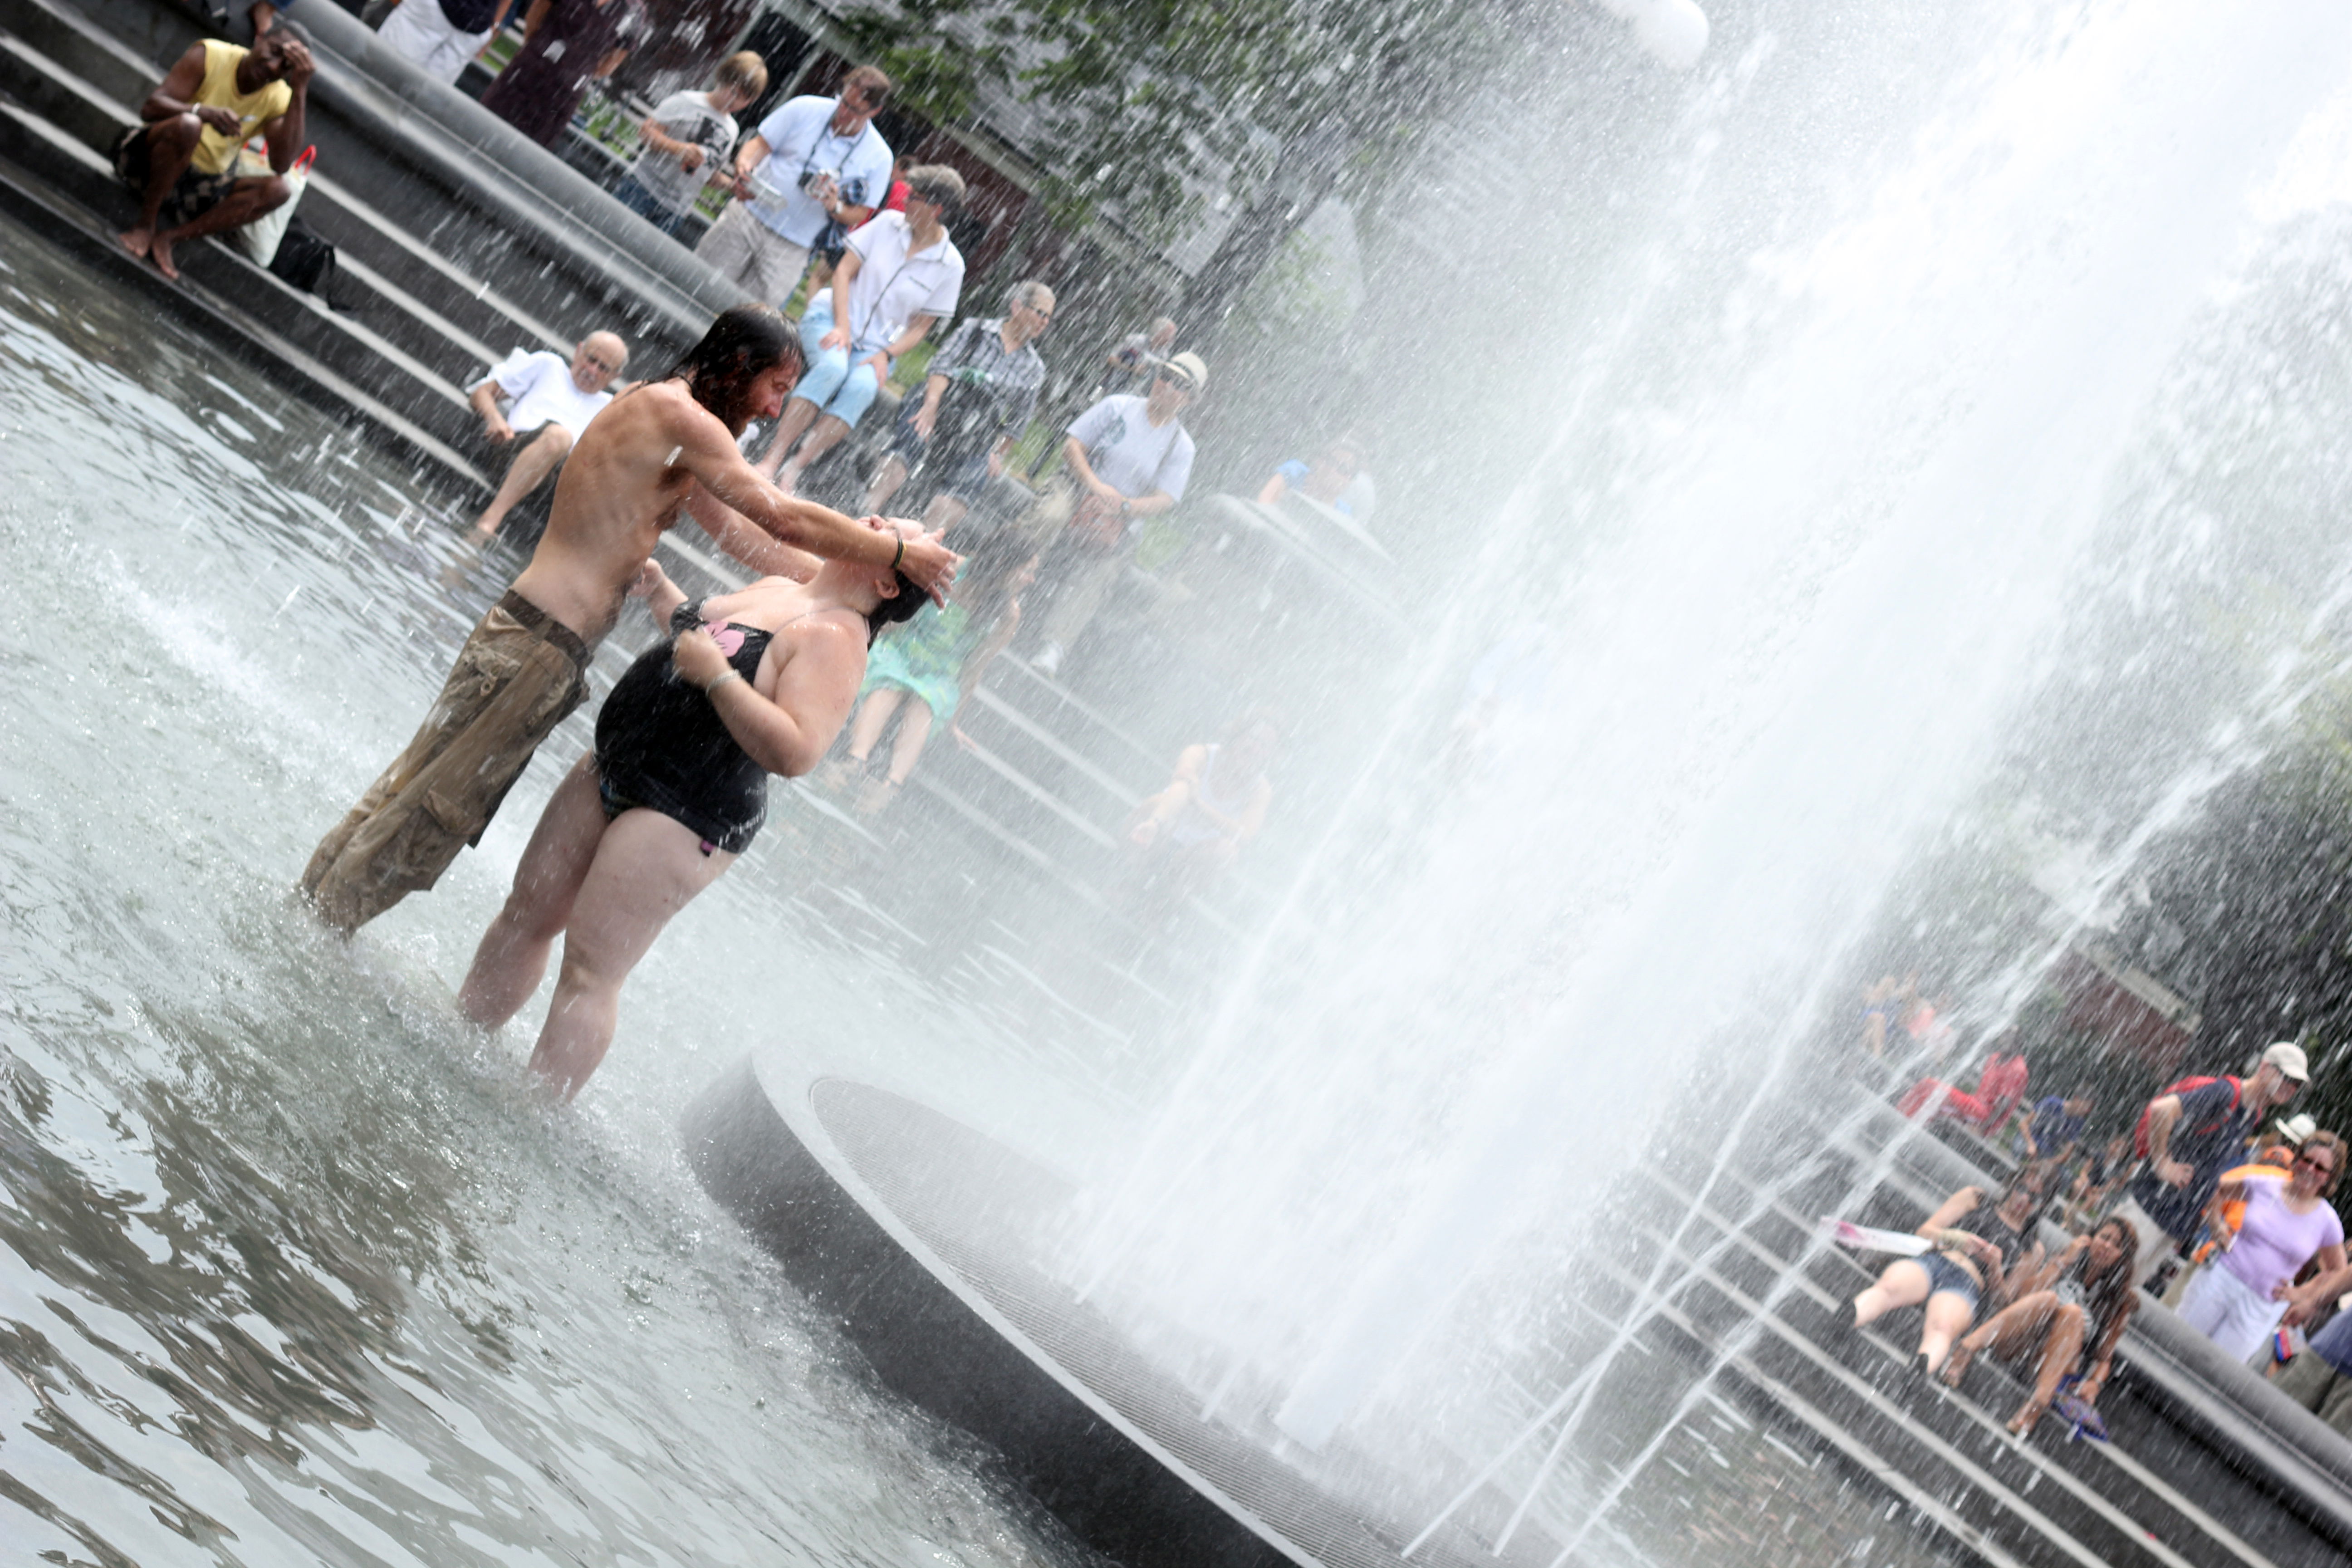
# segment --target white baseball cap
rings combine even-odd
[[[2306,1083],[2310,1078],[2305,1052],[2297,1045],[2291,1042],[2278,1042],[2266,1048],[2261,1058],[2262,1064],[2276,1068],[2283,1076],[2298,1083]]]
[[[2316,1121],[2311,1114],[2299,1114],[2293,1117],[2281,1119],[2273,1124],[2273,1130],[2290,1143],[2298,1147],[2311,1137],[2317,1130]]]

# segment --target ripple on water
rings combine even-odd
[[[102,1563],[1076,1563],[1086,1556],[951,1434],[880,1395],[857,1360],[708,1205],[681,1169],[670,1125],[693,1074],[638,1040],[628,1093],[554,1113],[514,1073],[514,1047],[452,1026],[443,973],[478,926],[548,783],[540,774],[441,891],[346,948],[320,935],[284,891],[315,837],[412,724],[492,583],[469,574],[437,508],[409,491],[400,466],[11,227],[0,294],[0,538],[12,593],[0,602],[0,1557]],[[652,975],[647,992],[718,1045],[694,990]],[[688,931],[721,962],[743,955],[719,901]]]

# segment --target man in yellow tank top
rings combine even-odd
[[[285,202],[289,192],[281,176],[304,145],[306,94],[314,65],[305,41],[292,24],[279,21],[249,49],[214,39],[193,45],[141,107],[142,123],[127,132],[115,147],[114,163],[118,176],[142,205],[139,224],[120,237],[133,255],[150,258],[167,278],[178,279],[173,250],[176,243],[239,227]],[[238,178],[234,172],[239,146],[257,132],[266,139],[272,175]]]

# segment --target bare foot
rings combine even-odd
[[[2037,1399],[2029,1399],[2006,1427],[2011,1436],[2021,1441],[2028,1438],[2046,1410],[2046,1405]]]
[[[797,479],[800,474],[800,466],[793,462],[786,462],[778,468],[773,477],[772,482],[777,489],[787,496],[794,495]]]
[[[1952,1348],[1940,1376],[1945,1384],[1957,1389],[1976,1352],[1963,1341]]]
[[[156,233],[151,239],[147,254],[160,271],[167,279],[177,281],[181,275],[173,262],[173,243],[167,234]]]

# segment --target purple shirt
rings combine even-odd
[[[2284,1201],[2286,1182],[2247,1183],[2248,1200],[2243,1221],[2235,1244],[2220,1257],[2221,1267],[2266,1300],[2277,1285],[2289,1281],[2320,1249],[2344,1242],[2342,1222],[2331,1205],[2321,1199],[2307,1214],[2294,1214]]]

